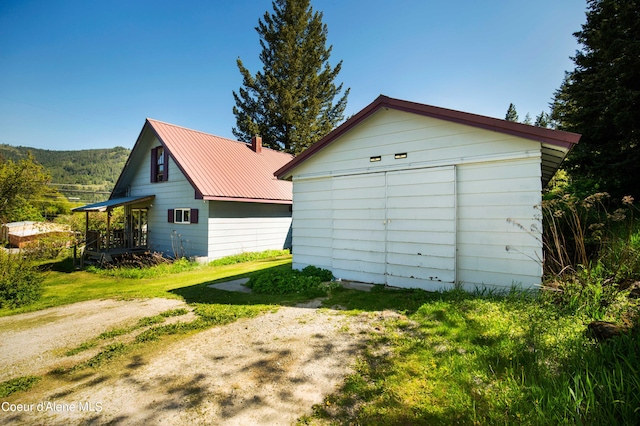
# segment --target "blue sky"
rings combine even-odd
[[[238,56],[253,74],[261,68],[259,38],[255,28],[260,18],[272,8],[270,0],[195,0],[191,1],[133,0],[88,1],[84,0],[4,0],[0,2],[0,143],[58,150],[133,146],[147,117],[230,138],[235,124],[233,94],[243,83],[235,62]],[[337,81],[351,88],[346,115],[355,114],[381,94],[396,98],[495,117],[503,118],[511,101],[516,105],[521,120],[528,111],[532,118],[546,110],[555,90],[561,85],[565,70],[574,69],[570,58],[579,47],[573,35],[585,21],[586,0],[457,0],[401,0],[397,1],[311,0],[314,10],[322,11],[333,49],[330,63],[344,62]]]

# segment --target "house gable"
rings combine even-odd
[[[380,109],[336,139],[334,143],[328,144],[311,158],[295,167],[293,179],[317,177],[327,173],[335,175],[392,170],[400,167],[405,168],[429,167],[523,157],[534,157],[541,161],[540,144],[535,141],[484,129],[391,109]]]
[[[386,111],[393,110],[430,118],[445,122],[454,123],[503,135],[509,135],[524,139],[538,142],[542,155],[542,180],[544,185],[550,180],[562,160],[570,150],[580,139],[580,135],[538,127],[442,108],[395,99],[381,95],[373,102],[312,146],[285,166],[276,171],[275,175],[282,179],[290,179],[296,168],[325,149],[346,134],[361,126],[379,111]],[[500,140],[500,135],[495,137]]]

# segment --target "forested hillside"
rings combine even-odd
[[[99,149],[68,151],[47,150],[24,147],[17,147],[1,144],[0,149],[0,155],[6,159],[10,159],[15,161],[27,157],[27,152],[31,152],[37,162],[43,165],[51,175],[53,183],[64,184],[99,185],[108,184],[114,185],[128,157],[130,150],[122,147],[118,147],[107,149]]]
[[[71,199],[83,202],[89,202],[100,201],[107,198],[122,170],[130,152],[128,148],[120,147],[101,149],[66,151],[47,150],[25,147],[17,147],[4,144],[0,144],[0,158],[17,161],[26,157],[30,151],[36,162],[41,163],[52,177],[52,186],[56,187],[59,191]]]

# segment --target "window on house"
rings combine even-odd
[[[190,209],[175,209],[174,218],[175,216],[175,223],[190,223]]]
[[[161,146],[152,149],[151,162],[151,182],[163,182],[168,180],[168,156],[163,147]]]
[[[180,208],[174,209],[168,209],[168,222],[172,223],[185,224],[194,224],[198,223],[198,209]]]

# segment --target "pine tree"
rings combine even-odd
[[[572,179],[591,190],[606,191],[616,197],[628,195],[640,196],[640,115],[640,0],[588,0],[587,19],[581,30],[574,34],[582,47],[572,59],[576,68],[567,74],[560,88],[556,91],[552,107],[552,116],[561,129],[581,133],[581,141],[572,151],[566,164]]]
[[[518,120],[518,115],[514,104],[510,102],[505,118],[505,120],[510,121],[517,122]]]
[[[547,112],[543,111],[536,117],[534,124],[534,126],[548,128],[551,124],[551,120],[550,116]]]
[[[525,117],[522,122],[524,124],[530,125],[532,124],[532,120],[530,115],[527,111],[527,115],[526,113]]]
[[[256,29],[259,35],[262,51],[259,57],[264,68],[253,76],[238,57],[237,64],[244,81],[238,93],[233,92],[236,105],[233,109],[237,124],[232,133],[239,139],[248,142],[253,135],[260,134],[265,146],[295,154],[299,153],[328,133],[343,120],[349,89],[345,91],[334,105],[334,99],[342,90],[342,84],[336,85],[334,81],[341,69],[341,60],[334,68],[328,63],[332,47],[326,47],[327,27],[322,21],[322,12],[314,12],[309,0],[273,0],[273,14],[266,13]]]

